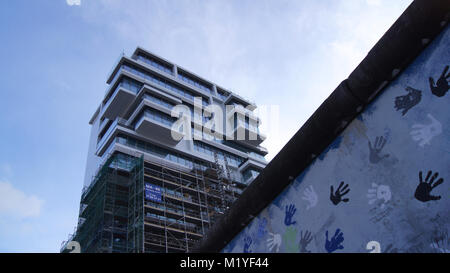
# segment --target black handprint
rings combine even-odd
[[[444,96],[446,93],[450,88],[449,84],[448,83],[446,79],[450,77],[450,73],[446,74],[450,66],[446,66],[443,71],[436,83],[435,83],[433,78],[429,76],[429,82],[430,88],[432,93],[437,96],[440,97]]]
[[[309,253],[312,251],[308,251],[306,248],[310,242],[311,242],[313,238],[311,235],[312,233],[309,231],[305,231],[304,235],[302,230],[300,234],[301,238],[299,244],[300,252],[305,253]]]
[[[368,144],[370,153],[369,157],[369,161],[374,164],[378,163],[380,161],[384,158],[389,157],[389,154],[386,154],[382,156],[380,156],[380,153],[386,143],[386,139],[382,136],[379,137],[376,137],[374,145],[372,147],[372,144],[369,139],[369,141]]]
[[[413,107],[418,104],[421,100],[421,91],[408,86],[404,89],[409,93],[407,95],[399,96],[395,98],[395,108],[397,111],[402,110],[402,115],[404,115]]]
[[[349,200],[348,198],[342,199],[342,196],[346,195],[350,190],[348,187],[350,185],[346,184],[343,188],[342,186],[344,185],[344,181],[342,181],[339,186],[335,193],[334,192],[333,194],[334,190],[333,186],[331,186],[330,191],[330,199],[334,205],[338,205],[341,201],[346,202],[350,201]]]
[[[417,187],[414,195],[416,199],[420,201],[425,202],[432,200],[437,200],[441,199],[441,196],[435,196],[431,195],[431,193],[432,189],[436,187],[444,182],[444,180],[442,177],[433,184],[434,180],[438,177],[439,174],[437,172],[430,178],[432,171],[428,171],[425,181],[423,181],[422,175],[422,171],[419,172],[419,177],[420,181],[418,186]]]

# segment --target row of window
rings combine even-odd
[[[234,129],[236,129],[238,125],[242,125],[247,129],[251,131],[256,132],[259,134],[258,122],[256,121],[254,121],[250,122],[248,116],[245,116],[245,118],[243,121],[240,114],[239,116],[238,113],[235,113],[234,116]]]
[[[150,143],[135,139],[131,137],[124,135],[120,135],[116,137],[116,141],[121,144],[140,150],[159,157],[163,159],[171,161],[185,166],[189,168],[193,168],[194,166],[199,169],[206,170],[207,166],[205,163],[197,161],[194,162],[192,159],[178,153],[170,151],[159,146],[154,145]]]
[[[265,161],[265,157],[263,155],[259,154],[248,148],[238,144],[232,141],[230,141],[223,139],[213,138],[213,140],[219,143],[223,144],[227,146],[238,150],[252,155],[257,158],[261,159]]]
[[[229,95],[225,93],[219,90],[218,89],[217,93],[219,97],[223,100],[227,100],[226,99],[228,96]]]
[[[264,156],[260,154],[253,152],[249,152],[249,155],[261,160],[265,162],[266,160]]]
[[[120,168],[129,171],[131,171],[136,164],[136,158],[126,154],[121,153],[117,153],[113,160],[110,164],[109,167],[112,168]]]
[[[211,156],[214,156],[215,151],[218,155],[219,159],[224,160],[225,155],[227,159],[229,164],[238,167],[244,160],[244,158],[237,156],[217,148],[201,142],[197,141],[194,140],[194,149],[199,152],[207,154]]]
[[[211,87],[210,87],[203,83],[197,80],[192,77],[188,76],[188,75],[181,72],[179,72],[178,77],[182,80],[200,89],[209,93],[211,93]]]
[[[212,115],[209,117],[204,116],[201,112],[199,113],[195,111],[194,112],[194,107],[191,105],[186,105],[190,110],[193,121],[200,120],[202,120],[203,123],[205,123],[211,119],[212,117]]]
[[[192,92],[176,85],[171,82],[170,81],[158,76],[149,73],[139,68],[133,67],[131,65],[125,64],[121,66],[121,68],[129,72],[137,75],[147,80],[148,81],[153,82],[174,92],[180,95],[193,101],[195,97],[199,95],[196,95]],[[207,99],[203,98],[201,103],[205,106],[209,105],[208,104]]]
[[[169,109],[173,109],[171,108],[175,106],[176,105],[163,99],[152,95],[147,93],[145,94],[144,95],[144,99],[146,99],[155,103],[163,106]]]
[[[105,101],[108,101],[114,92],[116,92],[119,88],[123,88],[133,92],[136,94],[139,92],[143,85],[143,84],[139,82],[125,76],[123,76],[120,80],[113,92],[110,92],[108,96]]]
[[[237,144],[234,142],[223,139],[220,139],[213,136],[207,138],[207,140],[211,140],[216,142],[246,153],[256,158],[265,162],[266,160],[264,156],[248,148],[241,145]],[[205,136],[202,131],[198,130],[199,129],[192,128],[192,134],[193,138],[195,134],[199,136]]]
[[[165,72],[166,73],[172,74],[172,70],[171,66],[164,64],[163,63],[153,59],[147,57],[143,55],[138,55],[138,60],[142,61],[156,68],[161,71]]]
[[[152,95],[147,93],[144,96],[144,98],[149,100],[155,103],[163,106],[169,109],[170,110],[176,105],[163,99]],[[194,107],[190,105],[186,104],[183,105],[186,106],[190,109],[190,111],[192,120],[202,120],[204,124],[205,123],[211,119],[211,117],[206,117],[201,114],[194,111]]]
[[[118,86],[118,87],[122,87],[133,92],[137,94],[141,89],[143,85],[143,84],[137,81],[127,77],[123,77],[120,82]]]
[[[169,116],[159,111],[155,110],[151,108],[149,108],[145,110],[144,109],[143,116],[151,119],[158,122],[163,124],[169,127],[171,127],[176,120],[176,118]]]

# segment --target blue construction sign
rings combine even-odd
[[[145,198],[146,200],[158,202],[162,202],[162,200],[161,196],[162,196],[160,187],[149,183],[145,183]]]

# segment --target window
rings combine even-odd
[[[169,81],[169,80],[159,76],[151,74],[152,73],[147,72],[142,69],[133,66],[131,65],[125,64],[120,67],[124,70],[139,76],[150,82],[152,82],[168,89],[180,95],[191,100],[194,100],[194,96],[198,96],[192,92],[188,90]],[[204,106],[208,106],[208,98],[202,98],[202,103]]]
[[[152,109],[148,108],[150,109],[145,109],[143,113],[139,119],[136,120],[140,120],[143,114],[143,116],[151,119],[158,122],[170,127],[176,120],[175,118],[168,115],[159,111]]]
[[[211,93],[211,86],[205,83],[192,77],[187,74],[180,71],[179,72],[178,77],[182,80],[200,89],[209,93]]]
[[[229,94],[226,93],[226,92],[219,90],[217,90],[218,95],[222,100],[226,100],[226,98],[227,98]]]
[[[155,96],[147,93],[145,94],[144,95],[144,99],[146,99],[160,105],[170,109],[175,106],[174,105],[174,104],[166,100]]]
[[[235,166],[239,166],[244,160],[244,159],[240,157],[227,152],[217,148],[201,142],[197,141],[194,140],[194,149],[199,152],[207,154],[211,156],[214,156],[214,152],[216,152],[218,156],[219,159],[224,160],[224,156],[225,157],[227,158],[229,164]]]
[[[116,142],[125,145],[154,155],[176,163],[181,164],[187,167],[192,168],[194,167],[205,170],[207,165],[204,162],[196,161],[195,162],[190,158],[176,152],[169,151],[162,147],[146,142],[132,138],[132,137],[120,134],[116,138]]]
[[[137,59],[146,63],[156,68],[161,71],[165,72],[166,73],[172,74],[172,66],[164,63],[158,60],[148,57],[145,56],[141,54],[139,54],[137,58]]]

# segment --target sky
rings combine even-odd
[[[269,151],[267,159],[272,159],[341,81],[345,79],[412,1],[408,0],[235,0],[154,0],[16,0],[2,1],[0,11],[0,35],[2,39],[0,54],[3,64],[0,69],[0,252],[59,252],[61,243],[76,226],[87,155],[90,127],[88,123],[104,95],[107,86],[106,79],[120,53],[131,55],[136,47],[140,46],[254,102],[258,105],[275,106],[279,109],[277,130],[266,126],[270,133],[263,144]]]

